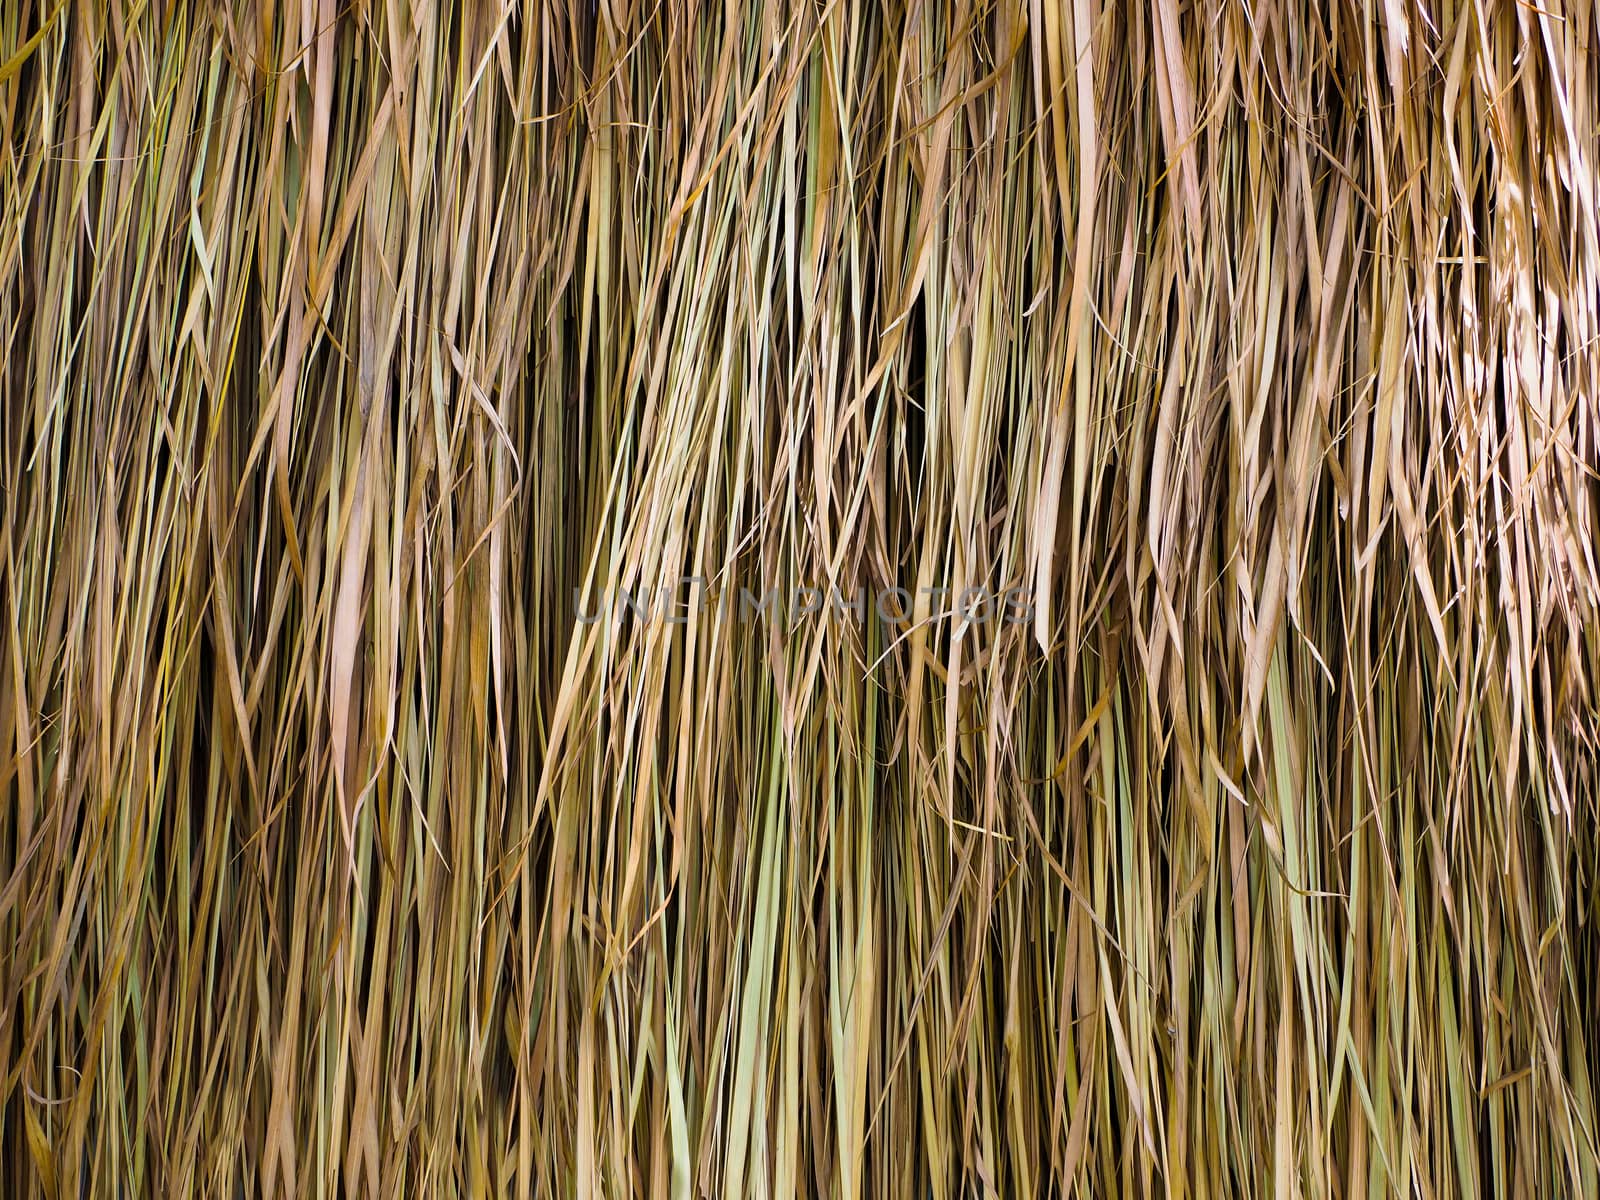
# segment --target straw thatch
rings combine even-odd
[[[510,0],[14,0],[0,5],[0,764],[0,1196],[938,1197],[1600,1195],[1600,841],[1596,680],[1600,673],[1600,22],[1593,0],[1173,3],[521,3]]]

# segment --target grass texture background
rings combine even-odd
[[[1600,304],[1600,29],[1593,0],[998,0],[994,2],[419,0],[11,0],[0,5],[0,1196],[584,1197],[1593,1196],[1600,1192],[1600,891],[1596,890]],[[671,587],[683,575],[735,587],[915,591],[907,619],[577,620],[601,596]],[[964,621],[950,599],[968,587],[1032,589],[1031,621]]]

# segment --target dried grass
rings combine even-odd
[[[0,336],[5,352],[0,511],[0,1196],[889,1196],[1600,1195],[1600,889],[1596,889],[1600,310],[1600,26],[1593,0],[1177,4],[598,4],[17,0],[0,6]],[[577,620],[577,604],[694,575],[734,588],[1034,587],[1034,621],[963,623],[925,590],[912,620]]]

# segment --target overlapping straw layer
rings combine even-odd
[[[1592,0],[1283,3],[811,3],[19,0],[0,6],[0,599],[0,1196],[490,1196],[495,1197],[1594,1196],[1600,1188],[1600,889],[1596,889],[1600,312],[1600,26]]]

